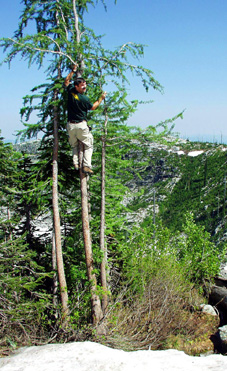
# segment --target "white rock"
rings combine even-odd
[[[219,329],[219,332],[221,340],[227,344],[227,325],[223,325],[225,326],[219,327],[218,331]]]
[[[77,342],[65,344],[51,344],[42,346],[23,348],[15,355],[0,360],[0,367],[2,371],[154,371],[212,371],[223,371],[227,366],[227,357],[220,355],[210,355],[206,357],[194,357],[186,355],[184,352],[175,350],[155,351],[147,350],[131,352],[127,352],[120,350],[112,349],[97,343],[87,342]]]
[[[221,348],[223,353],[226,354],[227,350],[227,325],[225,325],[223,326],[218,328],[218,330],[221,342]]]
[[[207,304],[201,304],[200,307],[202,312],[210,315],[217,316],[218,314],[217,310],[212,306]]]

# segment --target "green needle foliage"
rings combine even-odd
[[[30,230],[26,228],[28,225],[28,214],[35,210],[36,205],[31,203],[32,198],[31,196],[32,190],[28,191],[28,180],[24,174],[25,168],[20,167],[23,156],[19,153],[14,151],[11,145],[4,144],[1,137],[0,146],[1,160],[0,174],[1,196],[0,235],[0,290],[1,302],[0,306],[1,326],[1,346],[9,346],[12,342],[14,345],[37,341],[37,338],[44,338],[44,329],[45,317],[50,309],[50,298],[47,293],[45,287],[45,282],[48,276],[44,268],[37,264],[37,253],[31,249],[30,240]],[[31,163],[26,163],[26,173],[28,167]],[[18,237],[23,231],[27,233]]]
[[[5,346],[9,345],[11,340],[19,344],[33,343],[37,341],[37,338],[44,339],[46,336],[45,331],[46,323],[46,319],[51,308],[51,304],[50,297],[44,289],[44,283],[48,275],[40,265],[35,262],[36,254],[27,248],[24,242],[24,236],[20,238],[12,238],[5,242],[1,239],[0,244],[1,253],[0,276],[0,290],[1,302],[0,306],[1,326],[0,337],[1,335],[1,346]]]
[[[36,63],[39,69],[46,65],[46,81],[33,88],[30,94],[24,97],[24,106],[20,112],[26,128],[19,133],[22,139],[31,139],[41,134],[42,138],[36,155],[18,154],[9,146],[0,141],[1,206],[3,210],[1,217],[1,243],[3,264],[0,273],[0,282],[3,292],[1,314],[5,311],[9,302],[12,308],[6,312],[6,321],[3,328],[4,336],[8,336],[6,326],[14,321],[17,325],[13,337],[22,326],[29,337],[33,309],[37,320],[34,324],[42,337],[51,320],[56,322],[57,304],[50,304],[48,293],[53,291],[52,268],[52,199],[53,119],[53,109],[58,113],[58,184],[63,252],[70,306],[71,324],[77,330],[90,321],[90,296],[87,278],[83,242],[79,182],[72,165],[71,153],[65,128],[67,120],[66,103],[66,92],[63,86],[64,79],[73,63],[79,62],[79,70],[89,83],[88,95],[93,103],[104,89],[109,91],[103,105],[89,115],[89,123],[92,127],[95,141],[95,149],[93,157],[94,175],[89,182],[89,200],[91,208],[91,226],[94,257],[94,268],[98,276],[98,290],[102,296],[99,273],[103,253],[100,249],[101,169],[103,142],[105,146],[105,207],[105,238],[108,260],[108,289],[112,303],[118,300],[115,313],[121,317],[118,306],[122,309],[123,319],[136,294],[137,302],[153,293],[158,297],[158,290],[170,301],[171,313],[179,313],[176,303],[179,299],[181,309],[189,306],[189,295],[192,285],[201,286],[217,273],[220,258],[203,227],[198,227],[189,214],[183,227],[173,215],[182,216],[190,205],[182,202],[189,199],[188,195],[196,194],[209,184],[209,163],[204,163],[204,170],[196,184],[193,173],[194,163],[182,165],[187,169],[170,198],[166,197],[169,189],[162,189],[163,202],[158,222],[154,224],[153,209],[149,209],[145,217],[134,220],[133,216],[151,205],[150,196],[153,191],[161,189],[158,176],[159,165],[163,152],[156,158],[151,149],[151,143],[168,144],[167,137],[171,132],[175,121],[182,116],[183,112],[168,120],[144,130],[127,126],[128,119],[136,110],[140,101],[128,101],[127,92],[131,72],[147,90],[151,88],[162,91],[161,85],[154,79],[152,71],[134,62],[144,54],[144,45],[127,42],[114,50],[107,50],[102,45],[102,37],[97,35],[84,24],[83,14],[97,2],[83,0],[78,2],[66,0],[44,1],[26,0],[20,23],[14,37],[2,39],[1,44],[8,53],[5,62],[10,63],[18,53],[30,64]],[[32,222],[42,215],[49,218],[48,229],[41,235],[42,241],[37,238]],[[145,189],[146,172],[149,167],[154,169],[154,181]],[[179,196],[183,209],[178,214],[173,206]],[[29,36],[26,32],[29,24],[35,25],[35,32]],[[177,160],[171,156],[168,167],[178,166]],[[143,325],[145,330],[152,327],[151,319]],[[157,312],[161,301],[155,301]],[[134,189],[132,184],[135,179],[138,185]],[[154,322],[157,317],[150,311]],[[188,278],[184,285],[184,274]],[[6,213],[10,208],[12,215]],[[149,304],[145,312],[149,313]],[[171,296],[166,295],[171,289]],[[17,304],[20,310],[16,313]]]
[[[182,234],[178,236],[175,240],[175,247],[177,254],[178,259],[184,268],[188,278],[197,285],[203,286],[218,274],[220,269],[220,261],[222,261],[225,253],[224,250],[221,254],[213,242],[211,242],[211,237],[209,233],[205,229],[203,226],[196,225],[192,213],[187,213],[185,220],[182,230]]]

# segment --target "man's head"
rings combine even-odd
[[[78,93],[82,94],[86,92],[86,85],[87,87],[85,79],[81,77],[78,78],[74,80],[74,85]]]

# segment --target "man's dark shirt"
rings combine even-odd
[[[84,95],[77,92],[75,88],[71,83],[67,88],[68,94],[68,121],[71,121],[80,122],[84,120],[87,121],[87,111],[91,109],[93,105],[91,103],[89,99],[89,98]]]

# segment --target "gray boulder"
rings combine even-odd
[[[223,349],[221,349],[223,354],[227,354],[227,325],[225,325],[223,326],[218,328],[218,331],[221,343],[221,348]]]

